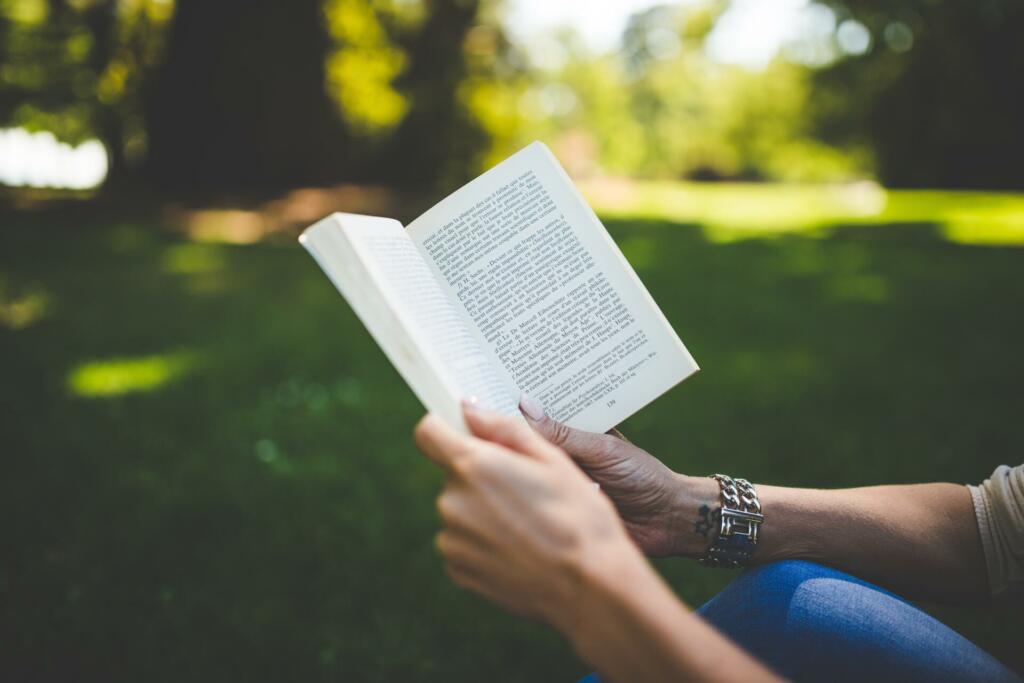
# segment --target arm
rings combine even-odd
[[[690,610],[674,595],[648,564],[621,557],[586,578],[576,628],[561,631],[568,636],[579,656],[612,681],[773,681],[779,679]],[[634,546],[632,553],[640,556]]]
[[[725,681],[776,680],[770,672],[687,609],[669,590],[630,540],[609,499],[597,491],[563,451],[551,445],[518,420],[468,409],[464,418],[473,436],[462,435],[430,415],[422,421],[414,434],[420,449],[446,471],[446,487],[437,502],[445,527],[436,540],[452,580],[515,613],[545,621],[566,635],[583,659],[614,681],[720,680]]]
[[[860,577],[887,587],[907,597],[944,602],[979,602],[988,596],[985,562],[969,492],[965,486],[946,483],[881,486],[828,491],[765,486],[757,486],[764,508],[771,511],[774,528],[765,524],[762,545],[755,554],[759,563],[785,558],[808,559],[831,565]]]
[[[978,601],[987,597],[985,562],[969,491],[965,486],[938,483],[901,486],[882,486],[841,490],[816,490],[757,485],[766,519],[754,560],[755,564],[785,559],[807,559],[829,565],[887,587],[908,597],[948,602]],[[615,502],[636,542],[651,555],[701,556],[716,532],[703,523],[705,514],[719,505],[718,486],[712,479],[675,474],[648,453],[617,436],[579,432],[547,418],[539,407],[524,399],[523,411],[534,427],[548,439],[564,448]]]

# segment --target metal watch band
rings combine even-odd
[[[748,563],[757,545],[759,528],[764,520],[759,500],[753,485],[745,479],[734,479],[726,475],[716,474],[712,476],[718,483],[720,488],[721,510],[718,535],[699,562],[704,566],[715,568],[735,568]]]

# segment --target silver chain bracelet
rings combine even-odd
[[[712,476],[720,485],[721,510],[718,535],[699,562],[704,566],[715,568],[734,568],[747,564],[757,546],[759,529],[764,520],[761,505],[754,486],[748,481],[740,478],[734,479],[726,475],[716,474]]]

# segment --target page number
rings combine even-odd
[[[613,399],[609,401],[606,404],[607,407],[611,407],[615,405],[617,400]]]

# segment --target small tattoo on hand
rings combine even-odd
[[[694,532],[707,538],[712,529],[716,528],[721,517],[721,508],[716,508],[713,512],[708,505],[701,505],[698,511],[698,517],[694,525]]]

